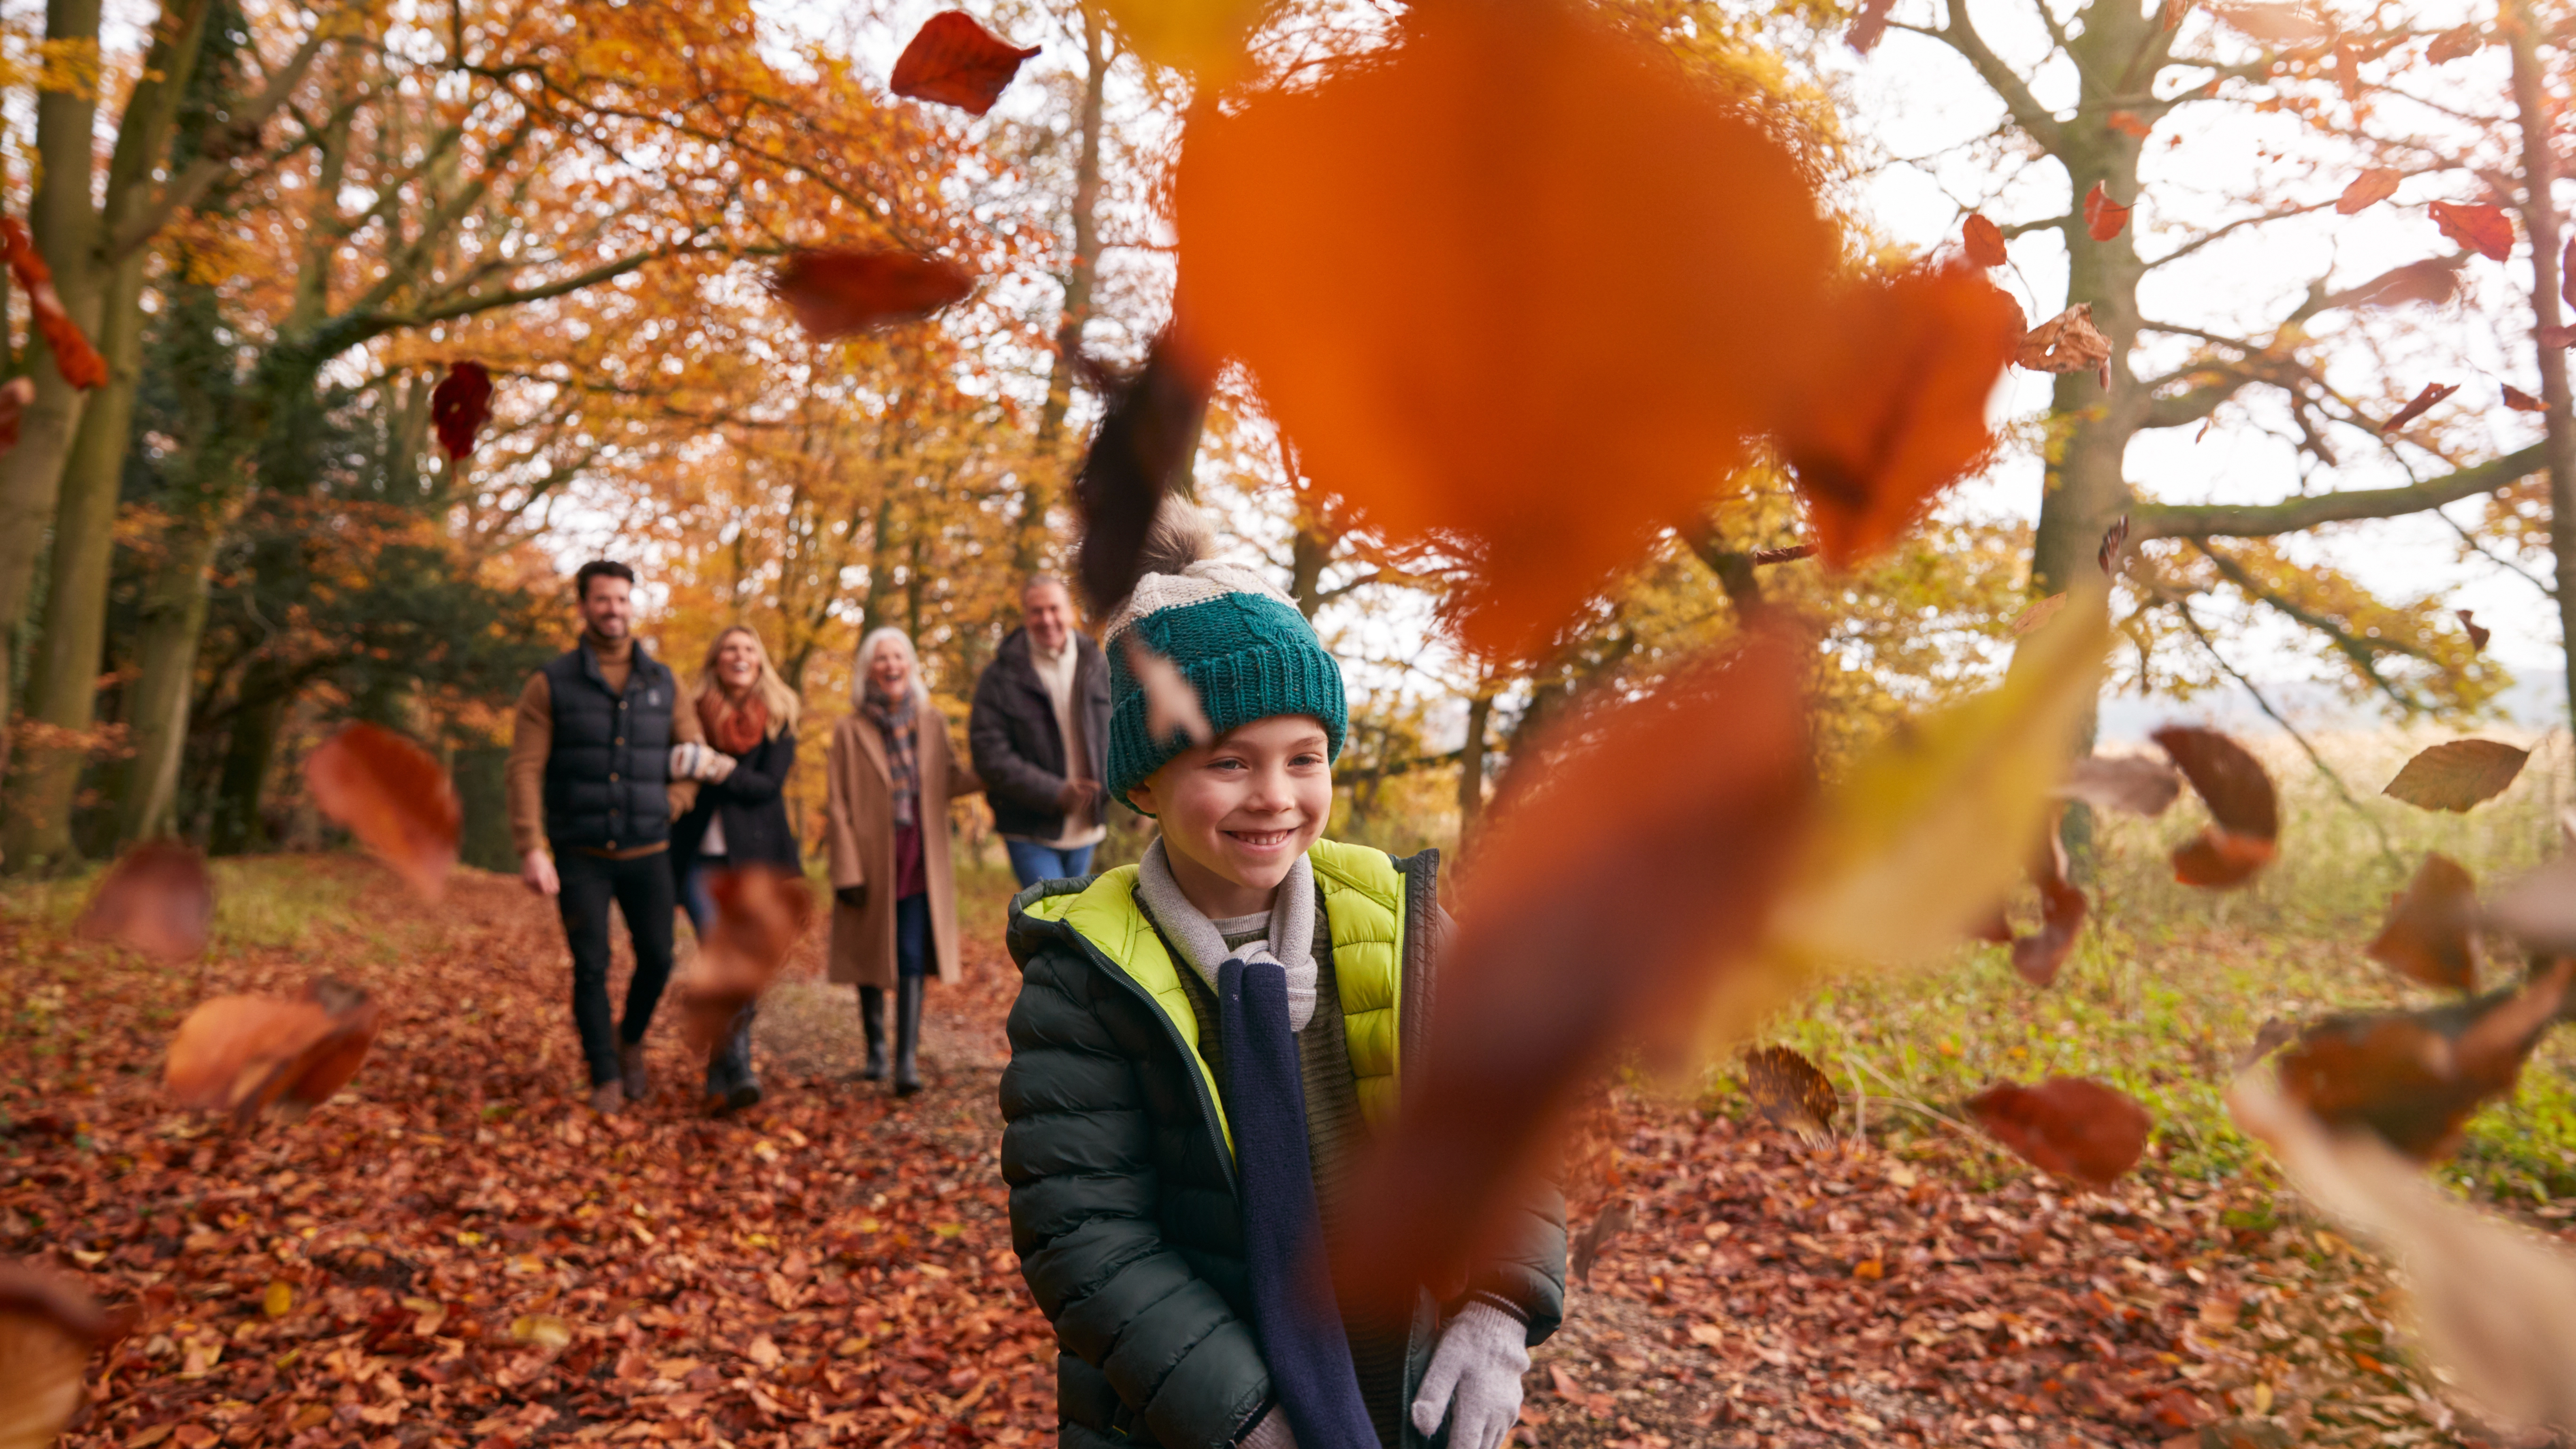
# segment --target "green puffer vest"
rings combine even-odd
[[[1178,973],[1184,971],[1134,901],[1134,866],[1079,881],[1042,882],[1011,902],[1008,945],[1024,976],[1008,1027],[1013,1056],[999,1087],[1006,1127],[1000,1154],[1023,1276],[1058,1334],[1060,1443],[1067,1449],[1149,1445],[1170,1449],[1224,1449],[1273,1402],[1253,1328],[1228,1122]],[[1324,903],[1341,1012],[1364,1117],[1374,1126],[1392,1114],[1402,1063],[1420,1060],[1434,989],[1437,852],[1397,861],[1368,848],[1320,841],[1309,854]],[[1476,1274],[1470,1289],[1512,1304],[1528,1322],[1533,1346],[1551,1334],[1562,1317],[1566,1248],[1562,1201],[1552,1192],[1528,1205],[1512,1251]],[[1412,1317],[1404,1401],[1417,1391],[1441,1323],[1441,1308],[1424,1292]],[[1421,1437],[1407,1421],[1404,1445],[1438,1449],[1447,1436]]]

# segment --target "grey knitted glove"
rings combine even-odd
[[[721,781],[732,772],[736,762],[729,755],[696,742],[683,742],[671,747],[669,769],[672,780],[693,780],[710,783]]]
[[[1498,1449],[1516,1422],[1523,1396],[1522,1377],[1530,1365],[1525,1326],[1509,1314],[1485,1302],[1475,1300],[1444,1327],[1410,1416],[1415,1427],[1426,1436],[1436,1433],[1445,1417],[1451,1421],[1449,1449]]]
[[[1283,1406],[1274,1404],[1238,1442],[1240,1449],[1296,1449],[1297,1442],[1290,1427]]]

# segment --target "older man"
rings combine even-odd
[[[1037,574],[1020,591],[1024,625],[1006,638],[976,685],[968,729],[973,768],[982,780],[1016,877],[1023,887],[1043,880],[1087,875],[1092,853],[1105,834],[1103,789],[1110,707],[1107,662],[1098,645],[1077,630],[1070,591],[1053,575]]]

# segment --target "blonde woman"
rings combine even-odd
[[[952,798],[982,791],[982,784],[957,756],[947,722],[927,697],[913,644],[902,631],[888,626],[867,634],[857,654],[853,692],[856,712],[835,724],[829,747],[827,823],[833,894],[830,979],[855,985],[868,1051],[865,1080],[885,1077],[883,1002],[888,987],[897,993],[893,1092],[902,1096],[920,1090],[917,1054],[924,981],[933,970],[946,983],[960,980],[948,805]]]
[[[674,773],[702,781],[696,804],[673,826],[671,856],[681,900],[702,945],[715,924],[715,909],[708,882],[716,873],[760,864],[801,871],[801,854],[781,791],[794,765],[801,700],[774,668],[756,631],[738,624],[722,631],[711,645],[696,684],[694,710],[707,743],[675,747]],[[705,1100],[709,1112],[722,1116],[758,1103],[763,1091],[751,1067],[750,1036],[754,1007],[746,1007],[707,1062]]]

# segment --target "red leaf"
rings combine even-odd
[[[2367,954],[2402,975],[2426,985],[2464,991],[2474,990],[2477,967],[2476,939],[2478,904],[2474,880],[2455,860],[2430,852],[2405,891],[2394,899],[2387,921],[2367,949]]]
[[[2113,574],[2123,556],[2132,529],[2129,514],[2123,513],[2115,523],[2106,529],[2097,551],[2097,564],[2106,575]]]
[[[2042,927],[2035,935],[2013,939],[2011,953],[2014,970],[2033,987],[2050,987],[2075,945],[2090,908],[2086,894],[2067,879],[2065,854],[2056,818],[2052,818],[2041,849],[2035,854],[2030,874],[2041,895]]]
[[[2522,412],[2539,413],[2546,411],[2546,403],[2541,399],[2533,396],[2508,383],[2502,385],[2502,400],[2509,409]]]
[[[2209,809],[2214,825],[2173,853],[2177,881],[2194,886],[2225,887],[2243,883],[2273,858],[2278,831],[2277,797],[2269,777],[2252,754],[2230,738],[2211,730],[2168,725],[2151,736],[2168,753]]]
[[[71,385],[82,390],[95,389],[107,380],[107,364],[64,307],[54,285],[49,267],[37,250],[25,226],[13,218],[0,218],[0,245],[5,245],[7,263],[28,298],[33,322],[45,340],[61,376]]]
[[[494,390],[488,369],[472,360],[453,363],[447,376],[438,383],[431,395],[432,421],[443,449],[452,460],[472,455],[478,433],[490,414],[490,403]]]
[[[2402,178],[2400,172],[2393,168],[2374,168],[2363,171],[2342,193],[2334,209],[2341,215],[2353,215],[2389,197],[2397,190]]]
[[[2381,430],[2384,434],[2396,431],[2423,414],[2457,390],[2457,385],[2427,384],[2397,413],[2383,424]]]
[[[795,253],[769,283],[770,290],[787,306],[810,337],[827,340],[882,325],[922,319],[972,294],[975,278],[956,263],[903,251],[824,250]]]
[[[740,1010],[754,1001],[772,984],[794,945],[809,926],[814,910],[812,887],[795,871],[772,866],[753,866],[713,874],[709,881],[717,917],[679,994],[684,1034],[694,1048],[705,1053],[726,1035]]]
[[[2576,307],[2576,234],[2572,234],[2563,247],[2560,262],[2561,279],[2560,290],[2562,300],[2572,307]]]
[[[2438,34],[2426,46],[2425,57],[2429,62],[2439,65],[2474,54],[2486,44],[2485,38],[2474,23],[2462,25]]]
[[[176,841],[151,841],[128,849],[104,875],[75,927],[80,936],[114,942],[166,962],[193,958],[205,950],[214,910],[212,888],[203,860],[194,849]]]
[[[1365,1168],[1334,1264],[1348,1285],[1376,1299],[1409,1302],[1417,1284],[1446,1282],[1510,1215],[1513,1195],[1543,1158],[1546,1138],[1591,1077],[1628,1043],[1642,1044],[1649,1069],[1670,1069],[1702,1041],[1711,996],[1738,974],[1787,876],[1813,798],[1799,690],[1813,643],[1774,629],[1730,654],[1687,663],[1641,694],[1626,693],[1556,721],[1513,779],[1529,782],[1496,802],[1458,913],[1461,928],[1443,959],[1440,1012],[1432,1017],[1423,1069],[1409,1068],[1400,1120]],[[1622,963],[1615,974],[1586,969],[1606,951]]]
[[[2097,242],[2107,242],[2118,236],[2127,226],[2133,206],[2119,204],[2110,199],[2103,183],[2098,180],[2085,197],[2082,210],[2089,235]]]
[[[2456,244],[2500,262],[2508,259],[2514,243],[2514,232],[2510,221],[2500,207],[2492,204],[2457,204],[2437,200],[2430,204],[2430,213],[2444,235]]]
[[[2332,1126],[2366,1125],[2400,1151],[2427,1162],[2446,1156],[2458,1143],[2465,1118],[2482,1102],[2510,1090],[2526,1057],[2561,1009],[2576,960],[2561,959],[2517,988],[2426,1011],[2334,1017],[2309,1027],[2277,1063],[2281,1090]]]
[[[1998,225],[1980,213],[1970,213],[1963,225],[1963,242],[1965,253],[1971,262],[1978,267],[1989,268],[2004,265],[2008,259],[2006,242]]]
[[[2486,647],[2491,637],[2491,631],[2475,622],[2473,611],[2462,609],[2455,611],[2469,637],[2474,649],[2482,652]]]
[[[1185,737],[1192,745],[1207,745],[1214,737],[1214,730],[1205,713],[1202,700],[1180,669],[1169,659],[1151,650],[1131,631],[1123,642],[1126,660],[1146,699],[1146,739],[1159,743]]]
[[[1941,492],[1972,470],[1992,447],[1983,404],[2014,352],[2021,330],[2019,308],[1981,275],[1967,268],[1945,268],[1904,273],[1885,285],[1862,288],[1846,299],[1839,333],[1852,341],[1824,366],[1808,405],[1793,412],[1780,437],[1798,490],[1809,506],[1820,558],[1839,568],[1879,552],[1916,523]]]
[[[2022,1159],[2049,1173],[2105,1187],[2133,1167],[2143,1153],[2153,1120],[2142,1106],[2118,1090],[2087,1078],[2052,1077],[2032,1088],[2002,1083],[1972,1097],[1967,1105],[1980,1125]]]
[[[228,1113],[245,1126],[271,1105],[282,1104],[297,1116],[323,1101],[353,1076],[380,1028],[381,1007],[360,990],[318,977],[300,998],[289,1000],[247,995],[222,996],[202,1003],[184,1020],[172,1040],[165,1066],[165,1087],[181,1106]]]
[[[2151,133],[2151,125],[2130,110],[2113,110],[2106,118],[2106,125],[2113,131],[2139,139],[2147,139]]]
[[[400,735],[368,722],[350,723],[307,758],[304,772],[316,804],[325,815],[349,829],[363,845],[391,865],[414,889],[435,901],[456,858],[461,831],[461,806],[444,769],[428,753]]]
[[[14,447],[18,441],[24,412],[34,399],[34,385],[31,378],[20,376],[0,385],[0,454]]]
[[[1871,51],[1883,36],[1894,0],[1862,0],[1861,7],[1848,32],[1848,41],[1855,52],[1865,55]]]
[[[949,11],[933,16],[918,31],[897,60],[890,77],[890,87],[896,95],[954,106],[976,116],[985,115],[1025,61],[1039,54],[1039,47],[1018,48],[994,36],[963,11]]]

